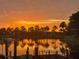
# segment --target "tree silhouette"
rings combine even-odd
[[[27,31],[25,27],[23,26],[21,26],[20,35],[21,39],[25,39],[26,37],[26,33]]]
[[[49,31],[49,27],[47,25],[45,28],[46,33],[47,32]]]
[[[34,32],[34,27],[29,27],[28,30],[28,32]]]
[[[22,32],[26,32],[27,31],[25,27],[23,26],[21,26],[21,30]]]
[[[68,31],[76,33],[76,34],[79,33],[79,11],[77,12],[73,14],[71,15],[73,16],[70,16],[70,20],[69,18],[70,23],[68,25]]]
[[[48,32],[49,31],[49,27],[47,26],[43,27],[41,27],[40,30],[42,32]]]
[[[8,27],[6,31],[7,32],[7,36],[10,37],[12,37],[13,29],[13,28]]]
[[[13,38],[16,38],[14,39],[18,38],[19,40],[20,36],[20,30],[17,26],[13,31]]]
[[[43,32],[45,31],[44,27],[41,27],[40,31],[41,29],[41,32]]]
[[[1,28],[0,31],[0,37],[2,38],[6,38],[7,36],[6,28]]]
[[[61,22],[59,26],[60,27],[60,31],[65,32],[66,30],[67,25],[66,24],[65,22]]]
[[[78,54],[79,55],[79,36],[78,35],[79,35],[79,11],[71,15],[69,20],[70,21],[67,28],[67,30],[69,33],[73,33],[71,34],[73,36],[72,39],[71,39],[71,37],[69,38],[70,41],[68,42],[72,44],[71,46],[72,46],[71,49],[75,52],[72,52],[73,57],[78,57],[79,58]],[[74,58],[74,59],[77,59],[77,58]],[[71,40],[70,39],[71,39]],[[75,43],[74,42],[75,42]]]
[[[58,29],[56,25],[54,25],[52,29],[53,32],[56,32],[57,28]]]
[[[39,32],[40,30],[39,26],[37,24],[34,28],[35,33],[36,32]]]

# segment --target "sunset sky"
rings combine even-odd
[[[77,11],[79,11],[79,0],[0,0],[0,26],[13,26],[11,25],[15,26],[17,23],[18,27],[20,25],[35,24],[38,23],[36,24],[40,23],[38,24],[45,24],[43,25],[47,24],[51,24],[52,22],[57,24],[57,21],[58,23],[60,19],[60,21],[63,20],[63,21],[68,19],[69,16],[73,13]]]

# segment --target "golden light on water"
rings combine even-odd
[[[45,54],[46,51],[51,51],[50,53],[52,54],[55,54],[57,50],[59,55],[62,55],[65,56],[61,51],[60,49],[63,47],[65,49],[67,48],[70,51],[70,49],[67,43],[60,41],[59,39],[40,39],[40,40],[37,40],[38,43],[38,45],[37,45],[39,49],[40,53],[39,54],[41,55],[41,51],[45,52],[43,54]],[[35,41],[30,39],[29,40],[26,39],[21,41],[19,40],[19,41],[17,41],[17,55],[23,55],[26,54],[27,47],[29,47],[29,53],[30,55],[34,55],[34,51],[35,51],[36,44]],[[12,56],[14,51],[14,45],[13,42],[11,42],[9,47],[9,51],[11,51],[12,52]],[[6,54],[4,53],[5,52],[5,45],[4,45],[4,49],[3,48],[4,52],[3,53]],[[0,53],[2,53],[1,51]],[[2,48],[1,46],[0,46]],[[2,50],[1,50],[2,51]]]

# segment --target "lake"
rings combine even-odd
[[[23,40],[18,40],[17,43],[17,53],[18,57],[20,55],[25,55],[27,50],[27,47],[29,47],[29,55],[36,55],[34,54],[35,52],[35,47],[38,47],[38,55],[42,55],[49,54],[49,50],[50,52],[50,54],[56,54],[57,51],[59,55],[65,56],[66,54],[65,50],[66,51],[67,48],[68,52],[70,52],[70,49],[67,43],[64,42],[59,40],[60,39],[41,39],[37,40],[38,44],[35,43],[37,42],[31,39],[25,39]],[[10,44],[8,50],[10,51],[8,52],[10,56],[10,52],[13,57],[14,49],[14,41],[10,41]],[[5,44],[1,44],[0,47],[0,54],[6,55],[5,54]],[[61,51],[61,48],[64,48],[64,52]]]

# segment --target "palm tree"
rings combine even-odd
[[[45,27],[41,27],[40,30],[42,32],[48,32],[49,31],[49,27],[47,26]]]
[[[6,32],[6,28],[1,28],[0,31],[1,38],[6,38],[7,33]]]
[[[52,29],[52,32],[56,32],[57,28],[58,29],[56,25],[54,25]]]
[[[41,27],[40,31],[42,32],[46,31],[44,29],[44,27]]]
[[[21,38],[24,39],[26,38],[26,33],[27,31],[25,27],[23,26],[21,26],[20,35]]]
[[[23,26],[21,26],[21,30],[22,32],[26,32],[27,31],[25,27]]]
[[[37,58],[38,54],[38,40],[39,38],[38,37],[39,33],[37,33],[41,31],[40,30],[39,26],[34,26],[36,27],[32,28],[34,37],[33,35],[32,39],[35,41],[35,55]],[[32,43],[32,45],[33,45],[33,44]]]
[[[38,44],[37,44],[38,35],[37,34],[38,34],[39,30],[41,30],[39,29],[39,26],[32,27],[28,28],[28,32],[31,32],[32,33],[32,36],[31,37],[32,37],[32,40],[34,40],[35,41],[35,54],[37,56],[38,55]],[[29,45],[33,45],[33,44],[29,44]],[[35,35],[36,35],[36,36]],[[33,37],[32,36],[33,36]]]
[[[34,27],[29,27],[28,30],[28,32],[34,32]]]
[[[34,28],[35,33],[36,32],[39,32],[40,30],[39,26],[37,24]]]
[[[60,31],[63,32],[65,32],[67,28],[67,26],[65,22],[61,22],[59,26],[60,27]]]
[[[15,37],[12,38],[16,39],[14,41],[14,59],[16,59],[17,53],[17,39],[21,38],[19,37],[20,31],[21,30],[17,27],[16,27],[13,32],[13,36]]]
[[[49,31],[49,27],[47,25],[45,28],[45,32],[48,32]]]
[[[12,38],[13,28],[8,27],[6,31],[7,32],[7,36],[10,38],[11,36]]]
[[[19,38],[20,36],[19,37],[20,33],[20,29],[17,27],[13,30],[13,34],[14,38]]]

